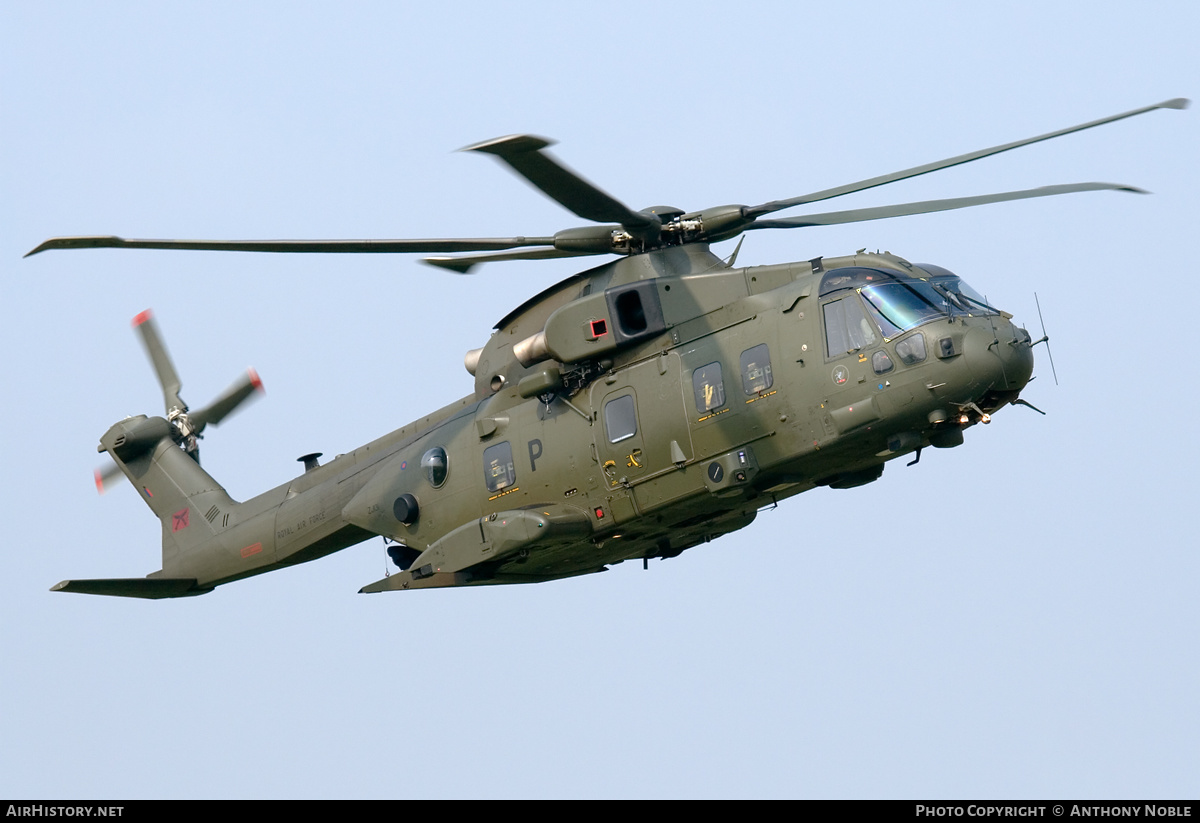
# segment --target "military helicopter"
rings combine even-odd
[[[200,466],[198,440],[207,425],[222,421],[262,385],[252,371],[210,405],[193,411],[180,396],[181,383],[149,312],[134,319],[163,389],[166,415],[126,417],[103,434],[99,445],[163,524],[162,568],[144,578],[65,580],[51,590],[155,599],[199,595],[231,581],[306,562],[381,535],[397,571],[360,589],[364,592],[539,582],[598,572],[626,560],[666,558],[752,524],[760,509],[815,487],[847,489],[875,481],[889,460],[964,443],[964,431],[1020,399],[1033,370],[1033,337],[948,270],[880,252],[742,268],[711,253],[709,245],[751,231],[849,223],[1086,191],[1141,191],[1125,185],[1087,183],[775,219],[761,219],[779,211],[885,185],[1162,108],[1186,109],[1188,100],[1174,99],[1084,124],[790,199],[693,211],[661,206],[633,211],[547,154],[548,139],[513,135],[466,147],[493,156],[580,218],[598,223],[542,237],[423,240],[243,241],[134,240],[108,236],[55,238],[32,250],[104,247],[279,252],[434,254],[426,262],[463,273],[484,262],[606,255],[618,258],[577,274],[526,300],[499,321],[487,343],[464,357],[475,392],[329,463],[307,454],[300,477],[238,503]]]

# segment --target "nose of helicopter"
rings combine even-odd
[[[995,318],[991,325],[972,327],[964,339],[965,359],[975,381],[986,392],[1009,394],[1014,398],[1027,384],[1032,376],[1034,361],[1028,332],[1005,319]]]

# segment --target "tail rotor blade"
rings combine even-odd
[[[218,424],[255,393],[263,390],[263,383],[254,369],[250,369],[221,395],[205,407],[189,414],[189,418],[196,433],[200,432],[209,424]]]
[[[168,413],[173,409],[185,409],[186,405],[180,397],[181,383],[154,321],[151,310],[147,309],[139,314],[133,319],[132,324],[140,335],[144,346],[151,361],[163,391],[165,408]]]
[[[111,463],[103,469],[97,468],[94,472],[94,478],[96,487],[98,494],[103,495],[113,486],[114,482],[122,473],[119,467],[115,463]]]

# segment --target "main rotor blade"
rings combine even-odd
[[[503,250],[512,248],[553,245],[554,237],[539,237],[386,240],[286,240],[246,241],[138,239],[129,239],[113,236],[82,236],[49,239],[25,255],[27,257],[47,250],[85,248],[127,248],[292,253],[424,253],[429,254]]]
[[[1103,183],[1084,183],[1041,187],[1034,189],[968,197],[923,201],[887,206],[808,215],[791,218],[757,221],[747,226],[745,230],[806,227],[850,223],[959,209],[1000,202],[1088,191],[1112,190],[1146,194],[1144,190],[1129,186]]]
[[[518,260],[551,259],[598,255],[606,252],[560,250],[552,249],[535,249],[457,257],[422,257],[421,262],[461,274],[469,274],[474,267],[485,263]]]
[[[189,414],[189,418],[196,432],[200,432],[209,424],[217,425],[257,391],[263,391],[262,383],[254,369],[249,369],[243,376],[221,395],[205,407]]]
[[[785,200],[771,201],[758,206],[748,207],[742,212],[744,217],[753,218],[798,205],[829,199],[907,179],[995,155],[1007,151],[1124,119],[1158,109],[1186,109],[1191,102],[1185,98],[1175,98],[1163,102],[1030,138],[1000,145],[896,172]]]
[[[153,319],[151,310],[147,309],[139,314],[133,319],[132,324],[139,334],[150,358],[163,391],[165,408],[168,414],[173,408],[185,409],[186,405],[180,397],[181,383]]]
[[[617,222],[632,234],[647,240],[656,240],[662,223],[656,215],[634,211],[560,163],[550,155],[540,151],[553,144],[544,138],[530,135],[511,135],[468,146],[461,150],[493,154],[534,186],[579,217],[602,223]]]

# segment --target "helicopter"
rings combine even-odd
[[[316,559],[381,535],[395,570],[360,592],[542,582],[599,572],[627,560],[666,559],[752,524],[760,510],[813,488],[849,489],[874,482],[891,460],[964,444],[964,432],[1007,406],[1033,406],[1020,396],[1033,374],[1033,348],[1041,342],[948,269],[878,252],[738,268],[737,249],[724,261],[709,246],[751,231],[841,224],[958,209],[1015,200],[1101,190],[1142,192],[1128,185],[1087,183],[770,219],[777,212],[897,182],[1159,109],[1185,109],[1190,101],[1177,98],[1079,125],[789,199],[689,211],[661,205],[634,211],[550,155],[548,139],[516,134],[464,148],[491,156],[588,224],[541,237],[305,241],[146,240],[99,236],[51,238],[29,252],[100,247],[300,253],[418,253],[431,265],[465,274],[482,263],[607,255],[615,258],[567,278],[518,305],[497,323],[486,344],[464,356],[474,392],[323,465],[318,454],[304,455],[302,475],[239,503],[200,465],[199,440],[262,387],[253,369],[209,405],[193,410],[180,396],[182,384],[149,311],[133,319],[163,391],[165,415],[126,417],[104,432],[97,449],[113,461],[97,485],[123,474],[162,524],[162,568],[142,578],[63,580],[52,591],[155,599],[202,595],[223,584]]]

